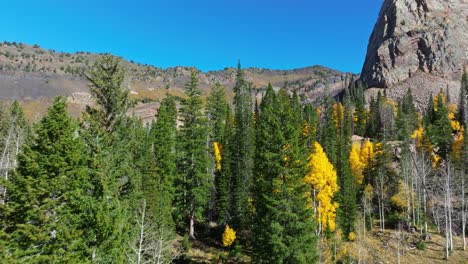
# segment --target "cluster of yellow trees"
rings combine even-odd
[[[313,146],[314,150],[310,156],[308,164],[309,172],[305,177],[305,181],[312,186],[312,192],[311,196],[312,204],[316,213],[319,224],[319,231],[324,230],[328,228],[332,231],[334,231],[336,227],[336,211],[338,207],[338,203],[333,201],[334,195],[338,192],[337,175],[335,170],[328,158],[321,145],[316,141]]]

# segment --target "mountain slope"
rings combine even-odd
[[[0,99],[7,100],[19,100],[31,102],[45,101],[58,95],[70,96],[70,102],[79,106],[89,103],[89,96],[86,82],[82,74],[103,54],[96,54],[85,52],[78,52],[73,54],[57,52],[43,49],[37,45],[32,46],[20,43],[3,42],[0,46]],[[234,86],[236,70],[232,68],[216,71],[203,72],[191,67],[176,67],[165,69],[124,60],[123,64],[127,72],[124,84],[130,91],[132,98],[158,100],[168,93],[181,96],[184,85],[189,79],[191,70],[199,71],[200,86],[206,93],[214,83],[219,82],[229,88]],[[261,91],[270,82],[276,87],[286,87],[291,90],[297,90],[304,100],[313,100],[317,95],[326,91],[333,94],[345,87],[345,80],[350,80],[354,75],[350,73],[345,73],[320,66],[315,66],[300,69],[288,70],[275,70],[255,68],[245,69],[246,78],[254,85],[256,92]]]

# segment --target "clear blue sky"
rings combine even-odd
[[[360,72],[366,52],[368,40],[383,0],[357,0],[353,1],[339,0],[200,0],[175,1],[143,0],[83,0],[77,1],[55,0],[3,1],[0,19],[0,40],[13,41],[39,45],[45,48],[68,52],[84,51],[99,52],[109,52],[138,62],[150,64],[164,68],[177,65],[194,66],[204,70],[222,69],[227,66],[235,66],[239,58],[244,67],[262,67],[280,69],[289,69],[320,64],[344,71]]]

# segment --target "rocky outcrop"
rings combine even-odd
[[[379,88],[391,88],[399,90],[411,83],[416,83],[428,93],[448,88],[454,93],[459,89],[459,81],[463,72],[463,68],[468,64],[468,0],[385,0],[381,9],[380,14],[369,41],[366,59],[361,74],[361,80],[370,87]],[[419,80],[410,81],[414,78]]]

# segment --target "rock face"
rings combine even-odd
[[[381,9],[378,20],[369,41],[366,59],[361,74],[361,80],[370,87],[379,88],[394,88],[399,91],[402,86],[409,86],[408,82],[424,86],[425,90],[437,91],[448,87],[454,94],[464,69],[468,63],[468,0],[385,0]]]

